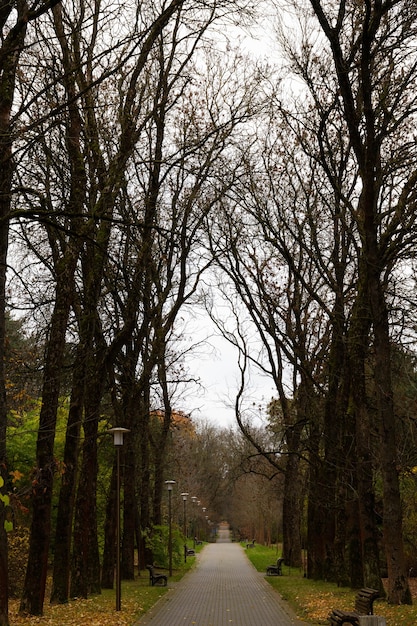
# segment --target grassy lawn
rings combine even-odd
[[[9,621],[11,626],[31,626],[37,624],[44,624],[50,626],[78,626],[83,623],[92,626],[132,626],[139,617],[158,601],[157,600],[165,593],[167,588],[149,586],[148,571],[134,581],[122,581],[121,611],[115,612],[115,590],[103,590],[101,594],[87,599],[72,600],[66,605],[51,605],[45,601],[43,617],[23,617],[18,614],[19,602],[15,600],[10,601]]]
[[[145,570],[141,572],[141,576],[134,581],[122,581],[121,602],[121,611],[115,611],[116,598],[115,590],[103,590],[100,595],[93,596],[86,600],[74,600],[65,605],[57,605],[51,606],[46,600],[44,608],[44,615],[40,617],[23,617],[19,615],[19,601],[12,599],[9,603],[9,616],[10,626],[32,626],[40,624],[46,626],[80,626],[80,624],[88,624],[88,626],[131,626],[166,593],[171,582],[175,582],[181,579],[184,574],[193,567],[195,561],[194,557],[188,557],[186,564],[182,564],[180,569],[173,570],[173,576],[168,581],[168,587],[153,587],[149,585],[149,572]],[[167,574],[166,571],[156,568],[158,572]],[[201,550],[201,545],[196,550]]]
[[[140,617],[155,604],[162,595],[166,593],[167,587],[150,587],[148,573],[145,569],[135,581],[122,581],[121,612],[115,612],[115,590],[103,590],[102,594],[85,600],[74,600],[65,605],[50,606],[46,601],[43,617],[22,617],[18,615],[19,600],[10,600],[10,626],[78,626],[83,623],[92,626],[133,626]],[[328,624],[327,615],[332,608],[351,609],[354,604],[355,592],[347,588],[337,587],[335,584],[305,579],[300,569],[290,568],[283,565],[283,576],[266,577],[266,579],[293,608],[299,618],[314,626]],[[375,613],[386,617],[387,626],[411,626],[417,623],[417,596],[414,606],[390,606],[383,600],[374,603]],[[268,565],[275,563],[279,555],[276,549],[259,546],[245,551],[258,571],[265,572]],[[180,569],[174,570],[173,576],[168,582],[177,582],[194,564],[194,560],[191,556]]]
[[[298,617],[313,625],[328,625],[327,616],[332,607],[347,610],[352,609],[354,605],[355,591],[345,587],[338,587],[334,584],[321,581],[314,581],[304,578],[303,573],[300,569],[290,568],[283,565],[283,576],[269,576],[265,578],[294,609]],[[414,598],[414,606],[389,606],[385,600],[377,600],[374,605],[374,614],[386,617],[387,626],[411,626],[417,623],[417,598]],[[274,563],[280,554],[274,549],[261,546],[246,550],[247,555],[258,571],[266,572],[266,566]]]

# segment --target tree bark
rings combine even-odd
[[[130,580],[134,580],[135,576],[134,559],[135,537],[135,523],[137,518],[136,507],[137,509],[136,486],[136,481],[130,477],[136,477],[136,460],[137,456],[135,447],[136,439],[133,434],[130,421],[126,421],[126,425],[131,431],[127,437],[123,452],[123,534],[121,554],[121,575],[123,579]]]
[[[412,604],[412,597],[408,582],[408,576],[403,547],[402,508],[397,465],[397,444],[392,383],[392,365],[388,318],[388,314],[383,289],[378,276],[372,271],[371,288],[371,306],[373,313],[373,318],[375,353],[375,379],[380,433],[380,460],[382,472],[384,489],[383,496],[383,517],[384,541],[388,572],[388,587],[387,600],[393,604]]]
[[[283,536],[283,547],[282,554],[286,564],[292,567],[301,567],[302,563],[301,527],[302,493],[301,478],[299,472],[300,461],[297,453],[289,453],[285,470],[282,520]]]
[[[5,369],[4,358],[6,339],[6,278],[9,222],[8,218],[10,209],[10,188],[12,176],[12,159],[10,138],[7,138],[8,119],[9,115],[5,114],[3,94],[4,88],[2,80],[0,85],[2,105],[0,107],[0,352],[1,356],[0,361],[0,475],[3,479],[3,487],[0,487],[0,494],[6,495],[8,477],[6,453],[6,439],[7,415]],[[0,626],[8,626],[8,561],[7,557],[8,551],[7,534],[4,527],[5,517],[5,507],[0,499]],[[11,102],[8,107],[10,112]]]
[[[77,481],[78,458],[83,406],[83,395],[84,389],[83,382],[85,374],[84,366],[84,350],[78,346],[76,361],[74,365],[74,379],[67,424],[65,445],[63,462],[64,466],[64,473],[62,477],[61,486],[59,497],[55,536],[54,560],[51,597],[51,603],[67,603],[69,597],[71,544],[74,512],[74,505]]]
[[[326,578],[326,538],[324,534],[325,516],[325,504],[322,499],[321,489],[322,479],[322,464],[320,451],[321,437],[321,426],[314,420],[309,423],[309,456],[308,489],[307,530],[307,577],[316,580],[322,580]],[[333,542],[334,534],[332,534],[331,541]]]
[[[347,417],[354,420],[354,426],[350,431],[354,433],[355,449],[356,482],[358,493],[358,505],[360,528],[363,574],[363,584],[383,591],[380,574],[379,561],[378,537],[375,514],[374,474],[373,450],[371,432],[371,423],[369,414],[365,370],[368,352],[369,338],[371,323],[367,294],[367,279],[362,261],[359,266],[359,274],[356,301],[352,311],[348,342],[350,366],[349,370],[351,377],[352,411],[349,411]]]
[[[11,206],[11,189],[14,167],[12,150],[13,144],[13,132],[11,126],[11,114],[13,105],[17,70],[20,56],[25,40],[27,28],[27,23],[23,18],[23,14],[27,12],[27,5],[21,2],[17,8],[11,3],[3,6],[5,12],[3,26],[9,23],[7,16],[14,8],[18,9],[15,27],[1,34],[0,89],[0,356],[0,475],[3,479],[3,485],[0,489],[0,494],[7,495],[8,476],[6,450],[7,407],[6,400],[6,386],[4,360],[6,333],[6,281],[10,210]],[[6,508],[0,499],[0,626],[8,626],[9,622],[8,615],[8,546],[7,535],[4,525],[6,518]]]
[[[116,517],[117,513],[116,505],[117,501],[117,469],[116,454],[114,454],[114,459],[111,479],[109,492],[107,500],[104,533],[104,545],[102,571],[101,586],[104,589],[113,589],[114,583],[116,555],[116,527],[117,521]]]
[[[54,444],[60,385],[60,377],[64,351],[68,317],[72,295],[72,289],[76,255],[62,262],[62,272],[58,274],[56,300],[51,322],[51,330],[49,338],[44,375],[44,379],[36,454],[36,468],[32,483],[32,501],[33,511],[30,536],[29,555],[23,593],[19,611],[24,614],[42,615],[45,595],[51,528],[52,489],[55,471]]]
[[[74,535],[70,596],[87,598],[89,594],[96,594],[101,592],[97,520],[97,482],[98,472],[97,439],[103,381],[102,371],[99,367],[96,376],[90,374],[87,378],[86,383],[88,392],[85,398],[85,410],[83,426],[84,432],[84,439],[75,510]]]

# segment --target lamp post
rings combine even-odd
[[[205,514],[207,509],[205,508],[207,507],[202,507],[203,516],[204,514],[206,521],[208,518],[207,514],[206,516]],[[204,535],[206,538],[206,529],[204,526]]]
[[[192,529],[193,543],[193,544],[195,548],[195,544],[196,524],[196,510],[195,512],[196,507],[194,506],[193,509],[193,517]],[[196,496],[192,496],[191,499],[194,505],[195,505],[196,505],[198,499]]]
[[[183,500],[183,524],[184,528],[183,532],[184,536],[184,561],[186,564],[187,558],[187,527],[186,512],[186,508],[187,498],[189,494],[185,492],[184,491],[181,495]]]
[[[116,528],[116,611],[121,611],[121,587],[120,564],[120,449],[123,445],[123,437],[124,433],[128,433],[131,430],[120,427],[110,428],[108,432],[113,434],[113,443],[116,448],[117,462],[117,473],[116,496],[116,511],[117,509],[116,519],[117,523]]]
[[[168,489],[169,505],[169,536],[168,541],[169,563],[169,576],[172,576],[172,522],[171,501],[171,497],[173,486],[176,482],[173,480],[168,480],[164,482],[166,483]]]
[[[201,501],[197,499],[196,504],[196,525],[194,539],[194,549],[196,546],[196,541],[198,540],[200,533],[200,516],[199,509],[201,502]]]

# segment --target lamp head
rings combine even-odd
[[[115,427],[108,430],[109,433],[113,434],[113,441],[115,446],[122,446],[123,444],[123,437],[124,433],[126,433],[130,432],[130,430],[122,427]]]

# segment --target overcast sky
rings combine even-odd
[[[202,313],[199,317],[190,324],[188,340],[194,344],[199,340],[204,341],[204,345],[193,354],[186,357],[190,375],[200,378],[201,386],[190,385],[181,401],[181,409],[190,414],[194,420],[204,419],[212,423],[227,427],[236,424],[234,406],[240,380],[240,374],[237,362],[237,351],[230,343],[220,336],[209,318]],[[265,376],[252,372],[245,396],[245,405],[258,414],[258,405],[265,407],[274,395],[274,385]]]

